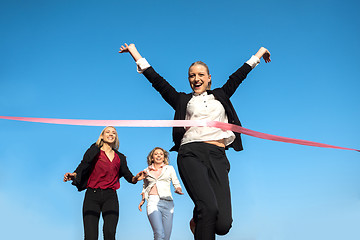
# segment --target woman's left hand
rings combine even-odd
[[[120,47],[120,49],[119,53],[131,52],[129,51],[134,48],[135,48],[135,45],[133,44],[128,45],[126,42],[125,44]]]
[[[136,176],[137,181],[140,181],[147,177],[147,175],[146,171],[143,171],[139,172]]]
[[[270,52],[266,49],[265,53],[263,54],[263,58],[266,63],[271,62],[270,56]]]
[[[183,193],[181,188],[179,187],[175,189],[175,193],[182,195],[184,195],[184,193]]]
[[[260,59],[263,58],[266,63],[271,62],[270,55],[271,55],[269,51],[267,51],[269,50],[263,47],[261,47],[255,55],[257,57]]]

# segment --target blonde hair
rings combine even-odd
[[[197,61],[193,63],[192,63],[189,68],[189,72],[190,72],[190,68],[195,65],[201,65],[205,67],[208,75],[210,75],[208,65],[201,61]]]
[[[156,147],[148,154],[147,159],[147,164],[150,166],[153,162],[153,155],[156,150],[161,149],[164,154],[164,164],[168,165],[169,163],[169,153],[167,151],[160,147]]]
[[[104,143],[103,138],[104,133],[107,128],[112,128],[114,129],[116,134],[115,135],[115,140],[111,145],[112,148],[116,150],[120,149],[119,148],[119,141],[117,132],[115,127],[111,126],[108,126],[104,128],[101,133],[97,141],[96,140],[96,145],[100,148],[102,147]]]

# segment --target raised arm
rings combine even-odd
[[[228,81],[224,84],[222,88],[227,96],[230,97],[232,96],[238,87],[247,76],[250,71],[254,68],[260,63],[260,59],[263,58],[266,63],[270,62],[271,61],[270,57],[270,53],[266,48],[262,47],[261,47],[254,56],[253,56],[241,67],[229,77]]]
[[[179,92],[168,83],[164,78],[160,76],[140,54],[133,43],[129,45],[125,43],[125,44],[120,47],[119,53],[129,52],[136,63],[138,72],[143,74],[145,76],[155,89],[155,90],[159,92],[166,102],[171,105],[175,109],[178,102]]]
[[[139,59],[143,58],[142,57],[136,48],[134,44],[127,45],[129,44],[126,43],[120,47],[120,49],[119,53],[122,53],[129,52],[132,57],[136,63]]]

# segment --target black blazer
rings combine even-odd
[[[143,72],[145,77],[149,80],[152,85],[161,95],[164,99],[175,111],[174,120],[185,120],[186,112],[187,105],[192,96],[192,93],[188,94],[182,92],[178,92],[163,78],[151,67],[150,67]],[[245,64],[232,74],[227,81],[221,88],[217,88],[213,90],[207,90],[208,94],[213,94],[216,99],[221,102],[225,110],[229,123],[235,124],[241,126],[240,121],[230,100],[230,98],[234,93],[238,87],[246,77],[247,75],[252,69],[246,62]],[[182,138],[185,133],[185,129],[182,127],[174,127],[172,135],[175,146],[172,147],[170,151],[178,151]],[[243,148],[240,133],[234,133],[236,137],[234,141],[229,147],[233,148],[236,151],[241,151]]]
[[[77,187],[78,191],[82,191],[86,189],[86,186],[91,173],[93,170],[96,163],[98,159],[98,156],[100,152],[100,148],[94,143],[90,147],[85,153],[83,157],[83,159],[74,172],[77,174],[76,177],[72,183],[74,185]],[[114,149],[115,153],[119,156],[120,160],[119,178],[124,177],[129,183],[133,183],[132,181],[133,175],[128,168],[126,158],[123,154]]]

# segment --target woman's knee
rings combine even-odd
[[[108,240],[107,239],[111,240],[113,239],[115,240],[116,230],[117,223],[118,219],[117,217],[112,217],[114,218],[104,218],[103,232],[104,238],[104,239]]]
[[[215,232],[216,230],[216,234],[221,235],[226,235],[230,230],[232,226],[232,219],[225,219],[219,220],[219,218],[215,226],[216,227]]]
[[[116,231],[112,230],[105,230],[105,228],[103,232],[104,238],[104,239],[115,240]]]

